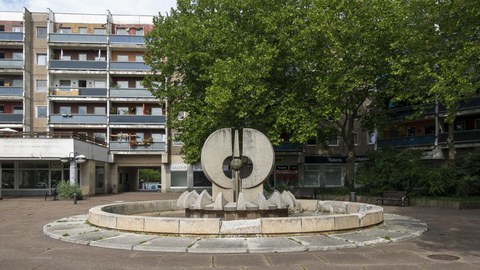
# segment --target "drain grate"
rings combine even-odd
[[[437,260],[452,261],[459,260],[460,258],[456,256],[452,255],[444,254],[434,254],[426,256],[429,257],[431,259]]]

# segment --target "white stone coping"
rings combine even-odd
[[[291,234],[320,233],[342,230],[356,229],[379,224],[384,221],[383,208],[379,206],[361,203],[351,202],[307,200],[299,200],[299,210],[311,211],[318,210],[333,213],[328,215],[317,215],[290,217],[261,218],[249,220],[239,220],[225,221],[218,218],[195,218],[138,216],[134,215],[139,213],[182,210],[177,207],[176,200],[159,200],[157,201],[147,201],[120,203],[97,206],[90,209],[87,220],[94,225],[104,228],[126,231],[180,235],[208,235],[217,236],[240,235],[268,235]]]

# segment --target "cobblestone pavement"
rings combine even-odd
[[[416,238],[392,243],[346,249],[255,254],[251,253],[227,254],[208,254],[160,252],[112,249],[68,243],[47,237],[43,232],[43,227],[47,224],[62,218],[86,214],[91,207],[118,201],[130,201],[164,199],[176,199],[180,194],[143,193],[133,192],[115,195],[90,197],[75,204],[70,201],[46,201],[42,198],[4,198],[0,203],[0,269],[387,269],[480,269],[480,210],[460,210],[418,207],[385,207],[385,213],[401,215],[418,219],[428,224],[428,231]]]

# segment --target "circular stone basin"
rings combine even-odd
[[[234,220],[226,221],[219,218],[191,218],[171,216],[167,213],[163,213],[159,216],[150,216],[146,213],[166,212],[184,210],[177,207],[177,200],[160,200],[154,201],[129,202],[97,206],[90,209],[88,215],[88,221],[92,224],[100,227],[118,230],[149,233],[180,235],[230,236],[294,234],[321,233],[327,232],[362,228],[382,223],[384,219],[382,207],[363,203],[332,201],[306,200],[298,200],[297,212],[304,213],[289,217],[260,218],[248,220]]]

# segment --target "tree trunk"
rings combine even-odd
[[[349,188],[351,190],[355,189],[354,188],[354,183],[355,163],[355,153],[353,147],[352,149],[348,149],[347,162],[346,166],[346,170],[345,187]]]
[[[456,150],[454,140],[454,121],[452,121],[448,123],[448,136],[447,140],[449,152],[448,157],[449,162],[453,162],[455,160],[456,156]]]

